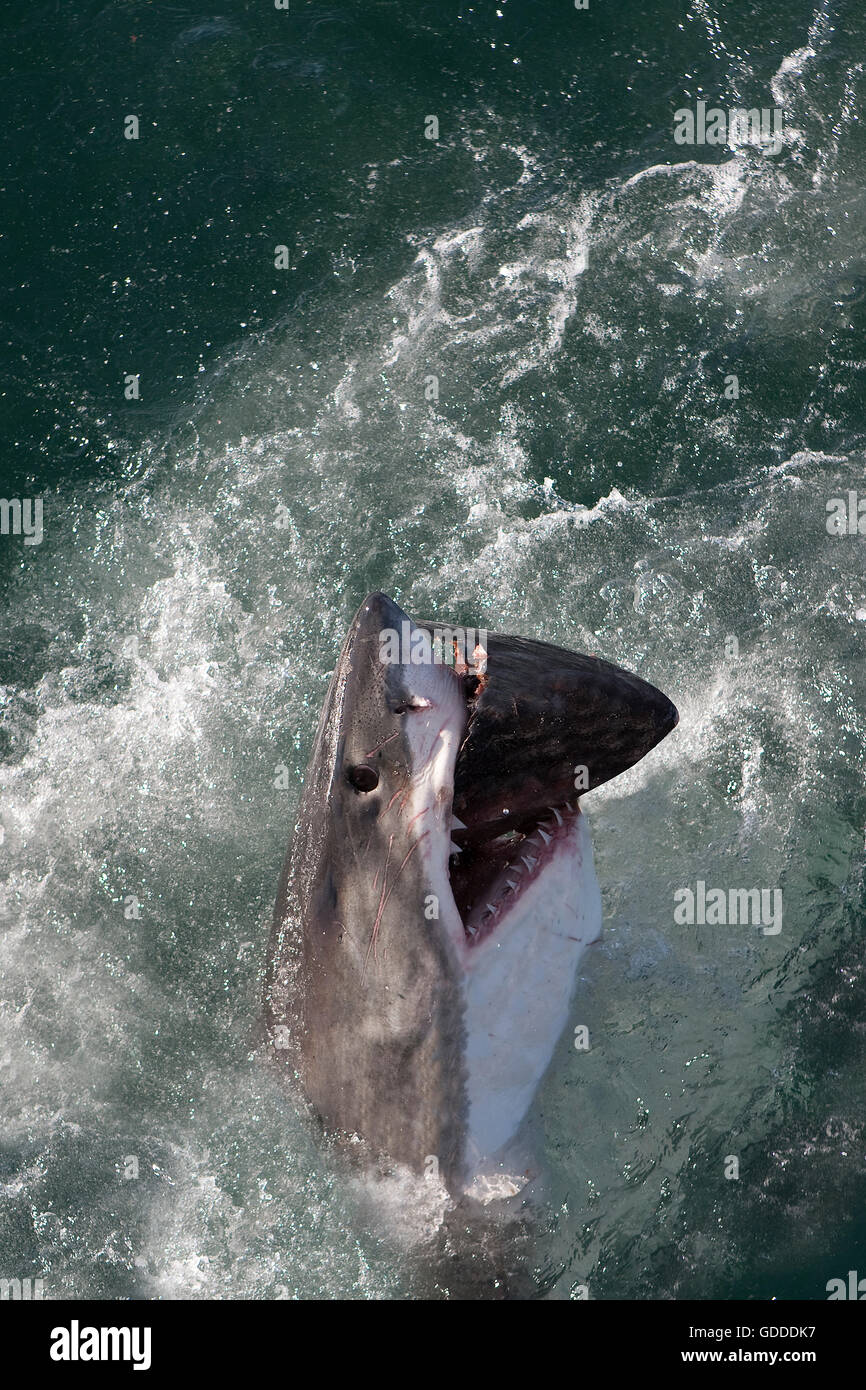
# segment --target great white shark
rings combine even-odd
[[[280,882],[269,949],[264,1009],[275,1056],[289,1065],[326,1130],[367,1153],[424,1174],[434,1168],[451,1194],[515,1193],[512,1146],[568,1020],[578,966],[585,948],[601,934],[601,902],[587,826],[577,798],[635,764],[674,728],[679,717],[673,703],[653,685],[606,661],[534,640],[490,632],[468,652],[456,640],[443,661],[438,624],[413,620],[390,598],[378,592],[365,599],[351,625],[328,690],[305,781],[297,824]]]

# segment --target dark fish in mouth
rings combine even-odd
[[[413,622],[387,595],[374,594],[361,606],[350,628],[328,691],[307,774],[296,830],[281,880],[269,953],[265,1008],[275,1052],[295,1067],[305,1094],[329,1131],[362,1140],[367,1150],[423,1173],[435,1166],[451,1192],[479,1191],[508,1169],[508,1151],[566,1024],[580,955],[601,932],[601,902],[580,795],[626,770],[651,750],[678,723],[676,707],[658,689],[618,666],[537,641],[491,633],[470,650],[439,660],[441,623]],[[383,640],[394,633],[410,636],[398,649]]]

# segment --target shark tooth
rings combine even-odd
[[[559,826],[562,826],[564,822],[560,814],[560,813],[556,807],[547,808],[552,811],[556,818]]]
[[[457,816],[452,813],[451,830],[463,830],[467,828],[464,822],[461,821]]]
[[[530,856],[521,856],[522,860],[530,869],[534,868],[538,860]]]
[[[541,836],[546,844],[550,844],[552,836],[548,835],[539,825],[538,832]]]
[[[463,848],[455,843],[452,839],[450,842],[450,854],[460,854],[463,852]]]

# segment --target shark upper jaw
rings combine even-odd
[[[414,842],[439,905],[444,929],[464,966],[505,927],[528,889],[549,876],[573,850],[579,809],[577,795],[613,777],[643,757],[679,721],[675,706],[656,688],[612,664],[532,640],[489,634],[486,670],[480,677],[464,667],[426,662],[400,664],[390,675],[390,705],[402,717],[409,760],[409,782],[397,811],[415,832]],[[372,595],[364,609],[377,614],[383,630],[433,633],[433,622],[414,622],[386,595]]]

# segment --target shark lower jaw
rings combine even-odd
[[[528,889],[550,874],[562,853],[568,852],[580,811],[576,801],[544,807],[540,815],[537,809],[503,806],[501,819],[471,829],[459,821],[452,824],[452,850],[449,860],[449,877],[456,908],[462,922],[466,947],[475,951],[503,928]]]

